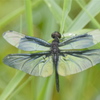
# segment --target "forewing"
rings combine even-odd
[[[98,29],[93,31],[92,31],[85,34],[76,36],[64,41],[60,43],[59,42],[59,47],[61,50],[68,49],[81,49],[90,47],[100,42],[100,30]]]
[[[41,50],[45,51],[49,50],[50,45],[51,44],[41,39],[33,37],[27,36],[26,36],[23,34],[13,31],[8,31],[3,34],[4,39],[12,45],[22,50],[29,51],[35,51],[39,50],[37,51]]]
[[[50,56],[46,57],[46,53],[43,54],[42,52],[42,54],[38,53],[34,53],[36,54],[11,54],[5,57],[3,61],[5,64],[9,66],[25,72],[31,75],[37,76],[41,76],[45,77],[50,76],[53,72],[53,68],[52,61]]]
[[[68,51],[66,55],[65,53],[65,57],[61,56],[60,57],[59,62],[58,73],[63,76],[64,76],[77,73],[87,69],[88,68],[89,68],[99,63],[100,63],[100,49],[96,49],[98,50],[90,50],[86,51],[82,52],[84,51],[80,52],[75,52],[68,54]]]

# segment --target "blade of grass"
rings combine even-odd
[[[21,72],[20,72],[16,74],[14,78],[13,76],[13,78],[9,83],[2,94],[0,98],[2,99],[0,100],[5,100],[12,92],[16,87],[18,84],[26,74]],[[9,20],[11,18],[16,16],[16,14],[14,13],[8,17],[9,18],[2,22],[5,22]],[[25,9],[23,8],[20,10],[21,9],[17,10],[17,14],[23,13],[21,12]],[[29,7],[31,5],[28,3],[27,2],[28,6],[26,7]],[[27,12],[31,9],[25,8],[28,9]],[[28,14],[32,17],[30,14],[30,11]],[[33,21],[31,20],[27,20],[31,22]],[[30,24],[29,22],[28,24]],[[28,17],[28,19],[29,19],[29,18]],[[31,26],[31,28],[32,28],[32,27]],[[30,28],[30,30],[31,30],[31,29]],[[19,78],[19,76],[20,76],[20,77]],[[11,87],[12,87],[12,88],[11,89]],[[9,92],[8,93],[8,91],[9,91]]]
[[[50,77],[50,78],[47,84],[48,89],[47,87],[45,93],[45,98],[44,96],[43,100],[51,100],[52,99],[52,95],[54,88],[53,89],[55,81],[55,76],[53,75],[51,76]]]
[[[69,12],[70,12],[71,8],[71,6],[72,0],[64,0],[63,5],[62,18],[61,17],[60,28],[60,33],[63,33],[66,20],[67,17]],[[67,27],[66,26],[66,28],[67,28]]]
[[[26,11],[25,9],[26,15],[27,26],[28,34],[32,36],[33,32],[33,28],[34,30],[33,25],[32,12],[32,7],[31,2],[32,4],[31,0],[25,0],[25,5]]]
[[[13,92],[7,100],[10,100],[23,89],[27,84],[30,80],[32,80],[33,77],[32,76],[30,77],[21,85],[16,89],[17,90]]]
[[[25,7],[23,7],[25,6],[21,7],[14,11],[5,16],[4,18],[0,19],[0,29],[1,29],[10,22],[15,19],[17,19],[15,18],[21,15],[19,14],[21,14],[25,11]],[[39,5],[42,1],[43,0],[36,0],[36,1],[32,3],[32,8],[33,8]]]
[[[20,82],[26,74],[27,73],[23,73],[20,71],[19,70],[9,83],[5,89],[2,93],[0,97],[0,100],[6,100],[9,95],[10,95]]]
[[[54,0],[44,0],[51,12],[58,23],[62,22],[61,21],[61,17],[63,16],[61,16],[62,14],[62,10],[57,4]],[[65,23],[65,27],[66,27],[70,25],[72,21],[70,17],[68,15],[66,19],[67,21]]]
[[[5,100],[8,96],[12,94],[13,91],[17,86],[26,74],[27,73],[23,73],[20,71],[19,70],[9,83],[1,95],[0,99],[1,97],[1,100]],[[20,27],[22,27],[22,17],[21,15],[20,22]],[[20,51],[22,50],[18,50],[18,53],[22,52]],[[21,31],[21,30],[20,29],[20,31]]]
[[[77,2],[80,6],[87,14],[90,18],[91,20],[97,28],[100,28],[100,24],[98,23],[94,17],[92,17],[92,16],[85,8],[79,0],[76,0]]]
[[[87,5],[85,4],[87,3],[83,0],[80,0],[83,6]]]
[[[87,78],[87,72],[84,73],[83,71],[82,74],[81,72],[79,76],[79,73],[75,78],[73,82],[72,87],[71,94],[73,95],[68,95],[67,99],[70,100],[81,100],[80,97],[82,98],[82,91],[83,93],[85,86],[86,88],[86,82],[85,81]],[[84,100],[84,98],[82,99]],[[78,80],[78,81],[77,82],[77,80]],[[77,92],[76,93],[76,91],[77,91]]]
[[[28,35],[33,36],[34,35],[33,31],[34,31],[33,23],[32,14],[32,4],[31,6],[32,1],[30,0],[25,0],[25,9],[26,17],[27,25]],[[30,93],[31,93],[31,98],[33,99],[34,98],[32,94],[35,94],[35,91],[31,88],[32,89]],[[31,80],[34,81],[34,80],[35,79]],[[32,85],[31,87],[33,87]]]
[[[38,92],[40,92],[37,96],[36,100],[51,100],[51,96],[53,88],[54,83],[53,85],[54,81],[54,75],[53,75],[49,77],[45,80],[45,84],[41,87],[43,88]]]
[[[79,14],[70,25],[66,31],[75,31],[81,29],[91,20],[86,13],[87,12],[81,11]],[[94,16],[93,17],[100,13],[100,2],[97,3],[95,0],[91,0],[93,1],[90,1],[88,5],[87,5],[85,9],[87,9],[90,14]]]

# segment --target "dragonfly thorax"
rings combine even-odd
[[[52,41],[51,50],[52,53],[54,54],[58,54],[60,51],[58,47],[59,41],[60,40],[56,38],[56,39]]]

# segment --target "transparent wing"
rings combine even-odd
[[[81,49],[85,48],[90,47],[100,42],[100,30],[98,29],[93,31],[92,31],[82,35],[75,36],[71,38],[60,43],[59,42],[59,47],[61,50],[68,49]]]
[[[3,34],[4,39],[12,45],[22,50],[29,51],[42,50],[46,51],[49,50],[50,45],[51,44],[41,39],[33,37],[27,36],[26,36],[23,34],[13,31],[8,31]]]
[[[98,50],[91,50],[79,52],[72,52],[74,53],[70,52],[71,53],[67,52],[66,51],[65,57],[61,56],[60,57],[59,62],[58,73],[63,76],[64,76],[77,73],[87,69],[88,68],[89,68],[99,63],[100,63],[100,49],[96,49]]]
[[[45,53],[41,53],[43,54],[37,53],[33,54],[11,54],[5,57],[3,61],[5,64],[9,66],[25,72],[31,75],[40,76],[46,77],[51,75],[53,72],[53,67],[52,60],[50,56],[48,57],[44,56],[47,54]]]

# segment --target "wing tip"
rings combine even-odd
[[[7,33],[11,32],[9,33],[13,32],[13,30],[9,30],[5,32],[4,32],[2,36],[4,37],[8,34]]]
[[[2,36],[5,37],[7,33],[8,32],[4,32]]]

